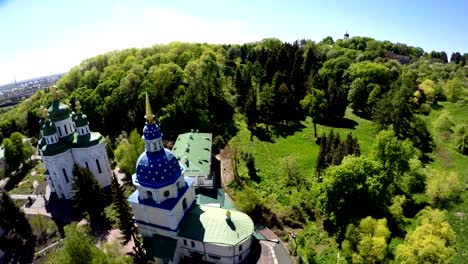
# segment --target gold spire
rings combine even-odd
[[[152,112],[152,111],[148,94],[146,91],[146,113],[145,117],[147,121],[147,124],[153,124],[155,121],[155,116]]]
[[[42,105],[39,109],[39,115],[47,121],[48,119],[48,113],[47,109],[43,106]]]
[[[53,100],[59,100],[60,98],[60,94],[56,86],[55,85],[51,88],[53,96]]]
[[[76,101],[75,105],[75,109],[77,113],[81,113],[81,105],[79,101]]]

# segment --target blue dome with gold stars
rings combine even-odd
[[[136,177],[139,184],[146,187],[155,188],[159,188],[173,184],[178,180],[181,175],[183,171],[183,167],[179,163],[178,159],[174,156],[170,150],[164,148],[154,152],[147,151],[142,153],[138,159],[137,164],[136,173]]]
[[[157,139],[162,137],[162,133],[158,125],[154,123],[152,124],[146,124],[143,130],[144,139],[146,140],[150,140]]]

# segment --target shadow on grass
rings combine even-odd
[[[39,162],[38,160],[33,160],[22,165],[21,169],[19,169],[16,173],[11,175],[8,182],[5,186],[5,190],[10,191],[13,189],[24,179],[31,169],[35,167]]]
[[[299,120],[297,121],[292,121],[283,123],[279,123],[273,127],[273,130],[275,134],[278,138],[280,136],[282,137],[286,137],[292,135],[296,132],[301,130],[305,128],[305,127]]]
[[[272,132],[264,125],[262,123],[251,128],[250,133],[251,131],[251,135],[256,137],[261,141],[263,141],[273,143]]]
[[[372,118],[370,114],[360,111],[353,110],[353,112],[352,110],[353,114],[363,119],[367,120],[372,121]]]
[[[355,127],[359,124],[355,121],[347,118],[340,118],[338,119],[325,119],[320,121],[319,124],[335,128],[342,128],[355,129]]]

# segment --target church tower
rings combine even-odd
[[[162,141],[162,133],[159,126],[155,122],[155,116],[152,112],[149,100],[148,94],[146,94],[146,124],[143,130],[143,138],[145,142],[145,151],[138,158],[136,166],[136,172],[132,177],[132,182],[138,188],[128,199],[131,205],[132,210],[141,235],[146,237],[150,237],[154,235],[160,235],[168,237],[177,238],[180,223],[185,213],[195,201],[195,195],[192,179],[184,179],[183,172],[184,170],[179,161],[170,150],[164,148]]]
[[[348,40],[349,39],[349,35],[347,31],[346,31],[344,35],[344,40]]]
[[[41,106],[41,114],[43,118],[41,130],[42,136],[38,144],[38,150],[41,156],[46,169],[45,175],[51,191],[56,193],[58,197],[68,199],[72,198],[73,165],[77,164],[90,170],[101,186],[105,187],[110,185],[111,181],[111,170],[105,147],[105,141],[101,134],[89,131],[87,117],[81,113],[81,106],[77,100],[77,113],[70,112],[69,107],[61,102],[58,91],[54,89],[53,96],[53,101],[48,110]]]

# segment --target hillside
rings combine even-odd
[[[179,43],[111,52],[87,59],[73,69],[57,83],[65,102],[73,108],[78,100],[90,123],[91,130],[98,130],[111,138],[117,164],[128,174],[133,174],[136,157],[121,153],[139,153],[138,133],[132,131],[143,126],[145,92],[149,95],[166,139],[173,140],[178,134],[194,129],[212,133],[215,149],[227,148],[232,152],[235,180],[228,185],[238,207],[250,215],[257,223],[271,227],[289,244],[291,254],[306,263],[336,263],[339,252],[340,261],[352,263],[393,261],[434,262],[449,260],[461,264],[468,253],[465,215],[467,211],[468,127],[464,114],[468,109],[468,54],[448,62],[445,52],[426,52],[420,48],[363,37],[335,41],[329,37],[317,42],[302,39],[290,44],[273,38],[241,45],[219,45]],[[2,140],[16,130],[33,137],[39,137],[39,106],[46,105],[51,95],[46,91],[38,93],[12,110],[1,114],[0,135]]]

